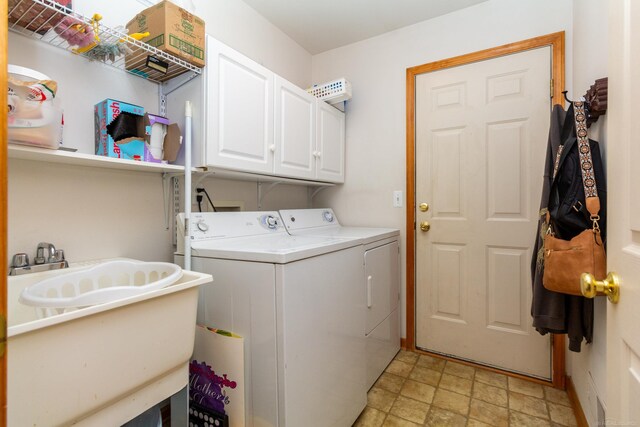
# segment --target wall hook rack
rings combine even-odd
[[[586,103],[586,108],[588,113],[587,120],[587,128],[593,123],[597,121],[600,116],[605,114],[607,109],[608,91],[608,78],[604,77],[596,80],[594,83],[580,99]],[[568,90],[564,90],[562,93],[567,103],[574,102],[567,97]]]
[[[594,84],[588,89],[584,96],[585,100],[588,105],[589,113],[587,120],[587,126],[588,126],[597,121],[600,116],[606,114],[608,99],[608,78],[604,77],[596,80]]]

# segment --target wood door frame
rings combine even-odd
[[[415,232],[416,228],[415,209],[415,179],[415,80],[418,75],[452,67],[459,66],[543,47],[550,46],[552,50],[552,99],[564,104],[562,92],[565,86],[565,32],[554,33],[463,55],[407,68],[406,73],[406,195],[407,199],[406,208],[406,329],[405,348],[415,351]],[[564,335],[553,334],[552,367],[552,386],[565,389],[565,342]]]
[[[0,339],[0,346],[4,346],[5,351],[0,356],[0,426],[6,425],[7,400],[7,359],[6,352],[7,322],[7,263],[7,207],[8,203],[7,184],[7,109],[3,107],[0,111],[0,238],[1,242],[0,247],[0,317],[4,318]],[[0,93],[7,93],[8,33],[8,20],[2,18],[0,22]],[[4,1],[0,3],[0,17],[8,16],[8,2]]]

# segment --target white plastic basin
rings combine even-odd
[[[88,268],[96,263],[63,270],[8,277],[8,372],[7,376],[8,426],[120,425],[185,387],[188,381],[188,362],[193,350],[198,292],[198,285],[213,281],[211,275],[186,271],[178,282],[162,289],[41,319],[37,317],[35,308],[18,303],[18,298],[22,289],[38,281],[77,269]]]

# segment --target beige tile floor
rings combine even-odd
[[[368,404],[354,425],[358,427],[403,426],[470,426],[474,427],[495,426],[526,427],[549,426],[578,426],[566,392],[534,383],[454,362],[406,351],[400,351],[368,393]]]

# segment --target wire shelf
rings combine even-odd
[[[98,59],[91,55],[91,50],[83,53],[74,52],[75,46],[70,44],[62,35],[67,35],[71,28],[63,24],[65,17],[69,17],[82,26],[87,26],[95,28],[93,20],[75,12],[53,0],[9,0],[8,18],[10,31],[35,38],[53,46],[64,49],[93,61],[98,61],[151,81],[158,83],[171,79],[188,71],[201,75],[202,69],[183,60],[127,35],[126,33],[107,27],[98,23],[97,28],[97,34],[102,44],[108,44],[125,43],[130,52],[126,55],[121,55],[110,58],[106,56]],[[168,68],[166,73],[147,66],[146,62],[149,54],[169,64]]]

